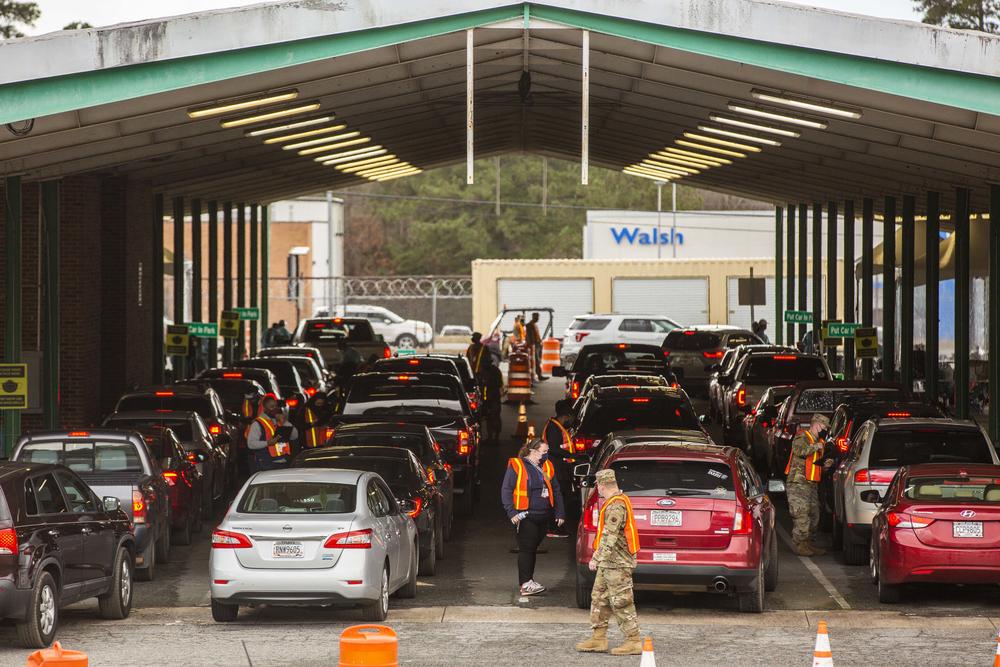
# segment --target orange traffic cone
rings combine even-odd
[[[526,409],[524,403],[519,403],[518,414],[518,418],[514,436],[517,439],[526,438],[528,431]]]
[[[641,656],[640,667],[656,667],[656,662],[651,637],[647,637],[644,639],[643,650]]]
[[[533,424],[529,424],[528,427],[526,437],[528,441],[535,440],[536,436],[535,428]]]
[[[994,663],[994,667],[1000,667],[1000,632],[998,632],[997,641],[997,646]]]
[[[817,634],[814,653],[813,667],[833,667],[832,655],[827,626],[825,620],[820,620],[818,624]]]

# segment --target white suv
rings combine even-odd
[[[370,322],[375,333],[382,336],[388,344],[401,348],[413,348],[430,345],[433,340],[433,329],[429,323],[421,321],[405,319],[393,312],[381,306],[358,304],[352,304],[345,306],[337,306],[331,314],[329,307],[319,307],[313,317],[329,317],[334,316],[362,318]]]
[[[563,366],[571,367],[582,346],[603,343],[627,343],[661,345],[669,332],[683,326],[660,314],[590,314],[576,316],[564,333],[560,354]]]

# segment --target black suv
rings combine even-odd
[[[59,608],[92,597],[98,597],[101,617],[111,619],[125,619],[132,609],[134,541],[128,517],[115,497],[99,498],[77,475],[64,466],[0,462],[0,617],[15,622],[19,640],[27,648],[46,647],[54,640],[58,626]]]

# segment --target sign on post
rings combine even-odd
[[[187,324],[188,330],[188,334],[191,336],[209,338],[214,338],[218,336],[218,326],[216,323],[208,322],[192,322]]]
[[[233,310],[238,314],[240,321],[258,321],[260,318],[260,309],[257,307],[238,307]]]
[[[227,338],[239,338],[239,327],[240,317],[238,312],[234,310],[232,311],[222,311],[220,316],[219,331],[222,337]]]
[[[861,327],[861,324],[855,323],[830,322],[828,334],[833,338],[851,338],[855,337],[855,331]]]
[[[855,351],[857,358],[869,358],[876,357],[878,352],[877,332],[875,328],[871,327],[857,327],[854,332],[855,342]]]
[[[841,345],[843,342],[843,336],[836,336],[831,334],[831,327],[832,327],[840,323],[839,320],[829,321],[831,320],[822,320],[821,337],[824,346],[833,347]]]
[[[0,364],[0,409],[17,409],[22,410],[28,408],[28,387],[27,364]]]
[[[168,325],[165,338],[165,351],[167,355],[186,356],[190,353],[189,340],[189,331],[187,325]]]
[[[812,311],[806,311],[786,310],[784,313],[784,320],[786,323],[801,324],[805,324],[812,323]]]
[[[762,278],[751,278],[738,278],[738,304],[741,306],[762,306],[766,305],[766,281]]]

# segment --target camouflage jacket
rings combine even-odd
[[[802,482],[808,482],[805,472],[807,458],[818,452],[822,453],[824,446],[824,440],[811,441],[806,430],[801,430],[793,437],[790,465],[786,479],[787,483]],[[822,466],[822,460],[818,460],[816,464]]]
[[[598,567],[608,569],[623,569],[634,570],[636,566],[636,556],[629,551],[625,535],[626,516],[627,508],[623,503],[615,502],[605,511],[604,520],[604,531],[600,538],[599,546],[593,556],[594,561]]]

